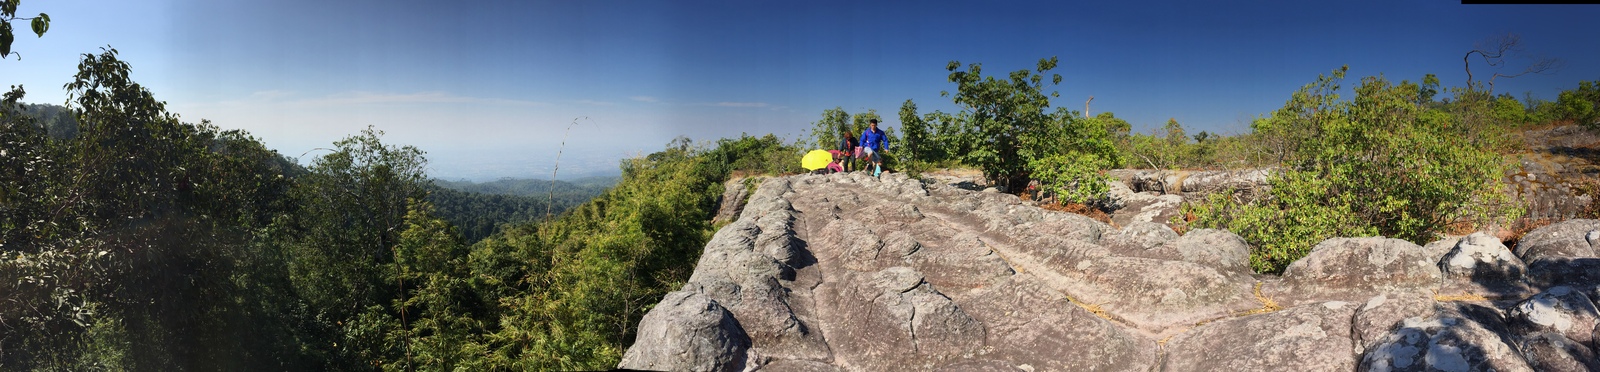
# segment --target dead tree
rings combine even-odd
[[[1509,56],[1523,51],[1519,35],[1507,33],[1475,44],[1475,48],[1464,55],[1463,61],[1467,76],[1467,88],[1474,89],[1473,76],[1470,63],[1472,54],[1478,54],[1488,66],[1497,68],[1488,81],[1488,94],[1492,95],[1495,79],[1502,77],[1512,78],[1531,73],[1538,74],[1558,69],[1561,63],[1559,59],[1542,56],[1536,59],[1526,68],[1519,72],[1512,74],[1506,74],[1498,72],[1499,68],[1503,68],[1506,64]]]
[[[1085,119],[1089,118],[1090,117],[1089,108],[1090,103],[1094,98],[1093,96],[1089,96],[1088,100],[1086,100],[1085,105],[1085,109],[1083,113]]]

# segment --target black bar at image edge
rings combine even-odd
[[[1590,5],[1600,5],[1600,0],[1542,0],[1528,1],[1506,0],[1461,0],[1461,4],[1466,5],[1488,4],[1501,5],[1581,5],[1585,4]]]

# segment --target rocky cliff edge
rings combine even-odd
[[[881,179],[853,173],[772,178],[761,183],[738,218],[714,234],[686,286],[668,295],[645,316],[619,367],[644,370],[795,371],[901,370],[1061,371],[1335,371],[1598,370],[1600,274],[1600,220],[1569,220],[1531,232],[1513,248],[1481,233],[1419,245],[1382,236],[1325,240],[1279,276],[1252,273],[1244,240],[1226,231],[1202,229],[1180,235],[1160,223],[1136,222],[1118,229],[1083,216],[1039,209],[1007,194],[976,192],[888,173]]]

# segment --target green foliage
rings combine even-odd
[[[1491,116],[1500,122],[1508,124],[1514,128],[1528,123],[1528,118],[1527,111],[1522,103],[1509,95],[1502,95],[1494,100],[1492,104],[1492,111]]]
[[[615,366],[628,342],[633,340],[634,327],[651,304],[686,281],[699,252],[712,233],[709,223],[721,191],[721,182],[745,156],[757,156],[770,151],[750,145],[765,144],[767,149],[782,147],[774,138],[743,137],[739,140],[722,140],[717,148],[707,151],[680,145],[642,158],[625,161],[623,179],[617,186],[555,221],[511,230],[476,245],[472,255],[479,264],[473,268],[479,275],[513,287],[499,292],[512,294],[499,300],[501,329],[485,337],[490,356],[486,363],[524,369],[603,369]]]
[[[952,60],[947,66],[950,82],[957,84],[956,93],[942,92],[943,96],[950,96],[955,103],[971,114],[969,121],[976,133],[977,144],[962,155],[962,162],[984,169],[985,177],[1007,186],[1027,184],[1027,160],[1046,155],[1038,146],[1048,142],[1042,138],[1053,119],[1045,111],[1049,106],[1049,97],[1059,97],[1059,92],[1044,93],[1046,73],[1057,66],[1058,59],[1040,59],[1035,70],[1020,70],[1012,72],[1006,80],[981,75],[981,64],[970,64],[965,71],[960,71],[961,63]],[[1049,81],[1051,86],[1059,84],[1062,78],[1057,74],[1050,74]]]
[[[1380,77],[1364,78],[1352,100],[1340,101],[1336,92],[1345,70],[1339,69],[1296,92],[1283,108],[1255,123],[1254,129],[1276,146],[1285,167],[1273,178],[1269,197],[1251,204],[1220,196],[1195,207],[1200,227],[1224,228],[1239,234],[1255,247],[1252,262],[1258,272],[1278,272],[1305,253],[1311,245],[1329,237],[1382,235],[1426,244],[1451,223],[1463,220],[1486,222],[1495,217],[1515,216],[1506,206],[1498,181],[1503,165],[1492,149],[1498,137],[1491,126],[1471,124],[1475,118],[1492,116],[1487,105],[1471,106],[1471,112],[1452,112],[1417,105],[1417,86],[1394,85]]]
[[[980,167],[988,179],[1000,185],[1018,186],[1026,184],[1029,178],[1040,178],[1051,188],[1064,192],[1071,190],[1073,199],[1089,200],[1104,197],[1080,194],[1084,192],[1104,193],[1104,185],[1093,185],[1105,179],[1098,172],[1122,164],[1124,159],[1118,153],[1119,142],[1126,140],[1127,123],[1108,114],[1093,119],[1081,118],[1075,112],[1060,108],[1047,112],[1052,97],[1060,97],[1058,92],[1045,93],[1046,88],[1059,84],[1061,75],[1050,74],[1046,85],[1046,73],[1055,68],[1058,62],[1056,58],[1040,59],[1034,70],[1013,71],[1005,80],[981,74],[981,64],[968,65],[966,71],[958,71],[962,64],[953,61],[948,65],[949,81],[958,84],[956,93],[943,92],[964,110],[953,115],[937,111],[918,117],[916,104],[909,100],[904,103],[899,114],[906,134],[905,153],[911,161],[906,166],[914,171],[956,162]]]
[[[748,174],[764,174],[777,175],[801,173],[805,171],[800,165],[800,160],[809,149],[800,148],[799,144],[787,145],[772,134],[756,137],[741,133],[740,137],[736,139],[725,138],[717,140],[714,148],[701,154],[707,158],[709,162],[706,167],[719,173],[719,177],[725,178],[734,171]],[[681,145],[679,150],[689,153],[697,153],[686,145]]]
[[[903,103],[899,113],[901,128],[904,133],[904,143],[900,145],[904,150],[906,160],[914,162],[925,162],[932,159],[943,158],[942,150],[933,141],[933,133],[927,122],[917,115],[917,105],[909,99]]]
[[[1560,119],[1571,120],[1592,129],[1600,130],[1600,106],[1600,85],[1600,81],[1582,81],[1576,89],[1564,91],[1560,93],[1556,102],[1557,115]]]
[[[1231,136],[1224,136],[1204,131],[1190,135],[1186,129],[1174,119],[1170,119],[1164,127],[1155,129],[1151,134],[1130,133],[1130,125],[1109,112],[1104,112],[1092,120],[1102,122],[1110,131],[1121,161],[1121,166],[1154,169],[1203,169],[1224,170],[1277,165],[1277,157],[1268,156],[1274,146],[1267,137],[1257,133]]]
[[[1188,143],[1188,138],[1181,124],[1178,123],[1175,118],[1170,118],[1161,130],[1162,136],[1167,145],[1176,148]]]
[[[50,19],[47,14],[41,13],[36,17],[16,17],[16,13],[20,5],[21,0],[5,0],[0,2],[0,59],[11,55],[11,47],[14,41],[14,34],[11,22],[15,20],[30,20],[30,29],[40,38],[49,28]]]
[[[369,324],[357,339],[373,340],[368,348],[376,351],[367,355],[385,370],[402,371],[415,369],[452,370],[467,367],[471,360],[482,354],[483,334],[494,325],[484,321],[495,305],[477,294],[471,270],[467,262],[469,249],[459,241],[453,227],[447,222],[431,215],[432,204],[422,202],[411,205],[405,219],[405,228],[395,249],[393,262],[388,265],[386,281],[400,286],[402,294],[388,306],[370,306],[357,320],[357,324]]]
[[[427,201],[436,206],[433,213],[458,228],[465,242],[475,242],[496,232],[501,226],[527,222],[546,217],[546,213],[559,214],[598,195],[615,182],[615,178],[606,177],[583,180],[584,185],[577,185],[563,181],[556,181],[554,193],[550,189],[552,182],[544,180],[503,180],[479,184],[468,182],[453,182],[434,180],[432,185],[427,186]],[[555,203],[546,208],[552,197]],[[476,190],[471,192],[458,190]]]
[[[336,343],[343,346],[325,349],[330,360],[350,363],[377,358],[393,352],[374,339],[383,333],[369,328],[374,320],[370,307],[388,304],[398,295],[395,283],[384,269],[393,262],[410,201],[424,198],[425,161],[420,150],[408,146],[400,147],[383,145],[380,140],[382,132],[370,127],[360,134],[336,142],[334,151],[313,160],[308,173],[296,180],[290,194],[298,207],[290,217],[280,222],[286,234],[280,237],[286,257],[290,286],[311,309],[312,325],[322,337],[344,341]]]
[[[384,145],[374,128],[343,140],[304,170],[243,133],[181,122],[146,90],[129,79],[129,66],[109,50],[99,55],[85,55],[76,79],[68,85],[77,135],[53,136],[45,117],[18,102],[25,93],[17,87],[0,102],[0,252],[0,290],[8,301],[0,316],[0,370],[98,370],[549,370],[604,369],[614,366],[643,314],[667,292],[682,287],[712,230],[710,223],[726,179],[735,173],[785,173],[797,171],[802,148],[771,135],[718,140],[709,150],[684,138],[649,156],[625,160],[618,185],[554,219],[512,225],[469,247],[440,211],[462,206],[479,211],[510,205],[507,214],[525,213],[529,206],[510,201],[459,202],[451,191],[431,189],[455,206],[436,208],[425,200],[424,153],[412,147]]]
[[[708,150],[683,137],[674,141],[663,151],[624,161],[622,179],[612,188],[555,219],[511,226],[465,249],[447,223],[431,215],[429,205],[413,206],[388,271],[391,282],[403,282],[404,291],[388,306],[369,307],[355,321],[352,340],[365,340],[358,349],[371,351],[355,356],[391,370],[428,369],[590,370],[611,368],[618,362],[644,313],[668,291],[676,290],[687,280],[699,253],[713,231],[710,225],[724,182],[731,174],[794,167],[798,162],[798,146],[784,144],[771,135],[720,140]]]
[[[1185,205],[1186,211],[1194,213],[1200,218],[1194,222],[1195,226],[1225,229],[1238,234],[1251,245],[1250,261],[1252,269],[1259,273],[1279,273],[1291,263],[1306,255],[1314,245],[1328,238],[1339,236],[1355,237],[1379,235],[1375,228],[1357,219],[1354,209],[1361,200],[1358,195],[1337,194],[1340,200],[1327,200],[1333,183],[1312,172],[1285,172],[1270,178],[1270,199],[1247,203],[1233,199],[1229,192],[1213,194],[1201,203]]]
[[[824,110],[821,118],[813,124],[808,143],[815,149],[835,149],[842,138],[842,133],[850,133],[858,137],[861,132],[855,129],[850,119],[850,115],[840,107]]]
[[[1045,191],[1057,196],[1061,203],[1104,204],[1109,192],[1108,183],[1114,180],[1103,171],[1111,167],[1112,161],[1093,153],[1070,152],[1065,154],[1055,155],[1030,161],[1029,166],[1032,175],[1041,182]]]
[[[77,76],[66,86],[75,105],[72,112],[81,127],[77,136],[52,138],[33,117],[19,113],[20,88],[7,94],[0,110],[1,171],[0,198],[0,293],[6,293],[8,305],[0,308],[0,369],[204,369],[240,369],[253,365],[298,366],[293,339],[278,308],[269,306],[282,291],[270,269],[271,261],[252,240],[285,210],[287,182],[282,157],[241,132],[220,131],[206,123],[180,123],[145,89],[128,79],[129,66],[109,50],[99,55],[84,55]]]
[[[50,138],[59,140],[76,138],[78,130],[78,125],[71,110],[63,106],[44,104],[17,104],[21,116],[29,117],[46,130]]]

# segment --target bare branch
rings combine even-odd
[[[1492,95],[1494,88],[1494,83],[1496,78],[1501,77],[1513,78],[1531,73],[1534,74],[1541,74],[1547,72],[1551,72],[1558,70],[1564,66],[1564,62],[1559,59],[1551,57],[1540,57],[1522,71],[1514,74],[1503,74],[1498,72],[1491,76],[1488,83],[1489,87],[1489,91]]]
[[[1467,87],[1471,89],[1475,88],[1473,74],[1471,68],[1471,58],[1475,53],[1482,58],[1484,64],[1491,67],[1502,68],[1506,67],[1508,56],[1522,52],[1524,49],[1520,41],[1520,35],[1508,33],[1475,43],[1474,49],[1466,53],[1463,57],[1464,68],[1467,75]],[[1562,64],[1559,59],[1547,57],[1541,57],[1520,72],[1509,74],[1494,72],[1488,82],[1488,93],[1492,95],[1495,78],[1500,77],[1512,78],[1530,73],[1539,74],[1552,71],[1560,68]]]

